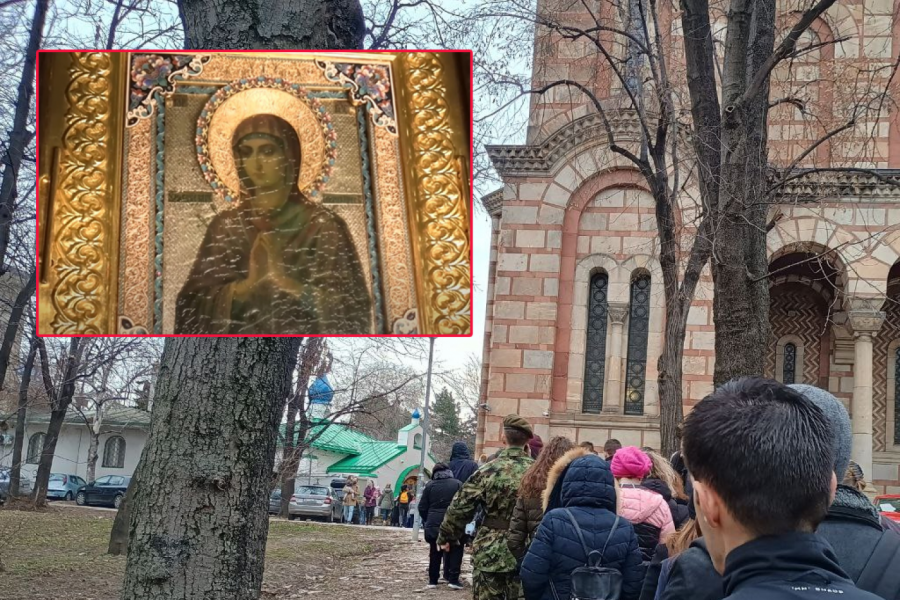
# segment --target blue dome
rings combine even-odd
[[[333,389],[328,382],[326,376],[323,376],[316,379],[309,389],[310,404],[322,404],[326,405],[331,403],[333,396]]]
[[[421,417],[421,415],[418,409],[417,407],[412,414],[412,419],[420,419]]]

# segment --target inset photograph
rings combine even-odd
[[[363,335],[392,334],[471,335],[471,52],[217,52],[40,52],[39,57],[39,329],[41,335],[113,334],[158,335]]]

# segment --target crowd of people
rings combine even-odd
[[[409,507],[415,500],[415,491],[413,486],[402,485],[397,492],[393,491],[389,483],[383,489],[379,489],[373,480],[369,480],[361,495],[358,476],[349,475],[342,491],[343,517],[345,523],[359,523],[360,525],[375,524],[376,513],[384,525],[399,526],[406,526]]]
[[[894,523],[882,517],[864,493],[864,473],[851,459],[852,433],[847,409],[831,393],[811,386],[787,385],[761,378],[745,378],[723,385],[695,406],[677,431],[680,448],[668,459],[648,447],[625,446],[611,438],[599,453],[592,444],[555,436],[545,446],[524,418],[511,414],[503,420],[503,449],[477,463],[457,456],[436,465],[418,506],[430,551],[428,588],[437,587],[440,568],[451,589],[461,589],[460,570],[465,545],[472,544],[474,600],[623,600],[818,599],[838,596],[850,600],[900,600],[900,535]]]

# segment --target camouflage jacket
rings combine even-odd
[[[498,457],[475,472],[457,493],[447,511],[441,526],[437,544],[458,543],[464,534],[465,527],[472,519],[480,505],[485,508],[485,522],[498,521],[508,523],[511,518],[521,480],[525,472],[534,461],[520,448],[506,448],[499,453]],[[508,529],[500,530],[485,525],[479,528],[473,543],[473,569],[489,572],[514,572],[517,568],[516,560],[507,548]]]

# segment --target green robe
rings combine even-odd
[[[238,207],[218,214],[210,224],[187,280],[177,298],[175,328],[176,334],[372,334],[371,301],[360,261],[346,225],[337,215],[295,193],[273,219],[251,220],[248,210]],[[234,284],[248,277],[251,249],[257,235],[267,236],[268,245],[277,250],[268,260],[280,260],[287,278],[304,285],[300,296],[283,291],[268,280],[254,288],[249,296],[241,300],[234,293]]]

